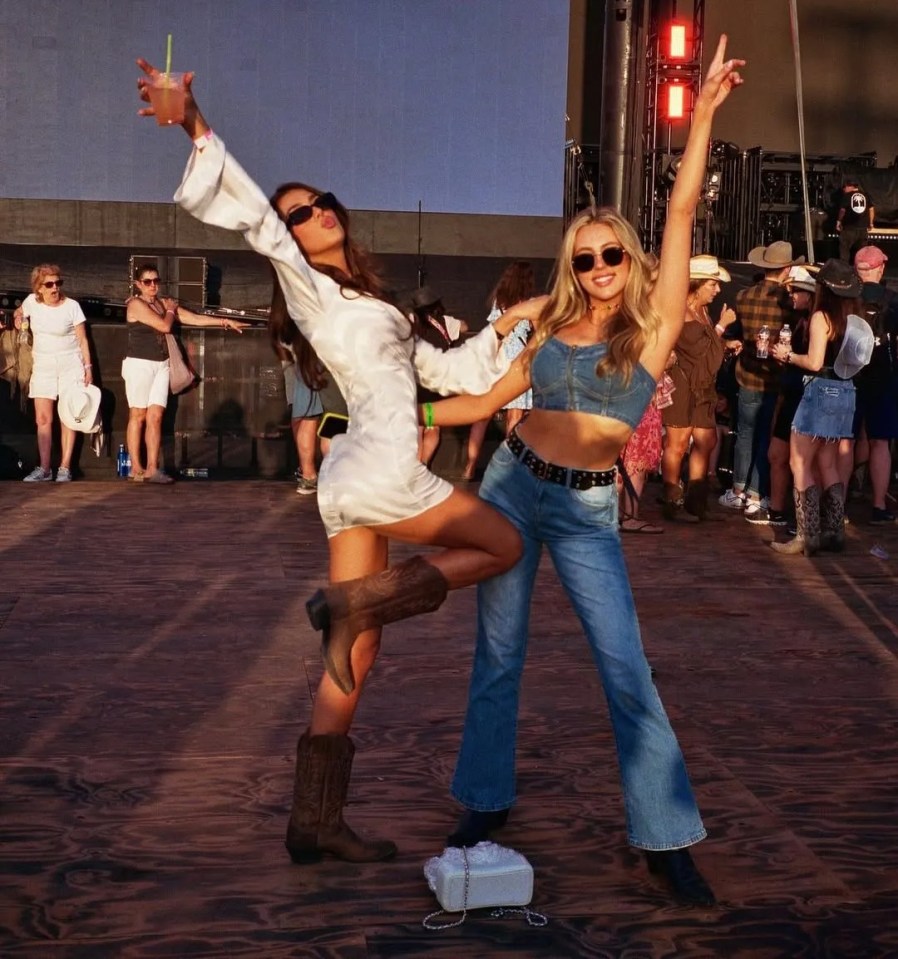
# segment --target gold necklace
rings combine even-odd
[[[608,304],[590,304],[587,309],[587,319],[591,325],[597,326],[601,326],[612,314],[620,309],[620,303],[612,303]]]

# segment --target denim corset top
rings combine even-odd
[[[622,374],[610,373],[600,377],[596,375],[596,365],[607,352],[607,343],[601,343],[588,346],[569,346],[554,337],[545,342],[533,358],[530,369],[533,408],[554,411],[573,411],[605,416],[621,421],[635,429],[654,394],[656,382],[641,364],[635,365],[629,384],[625,383]]]

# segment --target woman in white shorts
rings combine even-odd
[[[39,465],[25,477],[25,482],[48,482],[53,480],[51,465],[52,433],[55,403],[68,387],[92,384],[93,379],[89,345],[86,333],[86,319],[77,301],[64,296],[61,269],[54,264],[40,264],[33,269],[31,275],[31,292],[15,312],[14,321],[17,328],[22,329],[24,317],[28,321],[33,338],[33,366],[28,395],[34,401],[38,443]],[[56,475],[56,482],[68,482],[72,479],[71,464],[76,432],[61,422],[61,462]]]
[[[128,301],[126,316],[128,324],[128,342],[126,356],[121,366],[129,410],[127,445],[131,463],[130,480],[170,485],[173,481],[160,466],[162,421],[169,395],[169,358],[164,334],[170,332],[176,320],[188,326],[219,326],[241,332],[248,324],[228,319],[198,315],[178,305],[173,299],[158,296],[160,278],[156,265],[147,264],[138,268],[135,283],[137,294]],[[146,448],[146,469],[142,464],[142,441]]]

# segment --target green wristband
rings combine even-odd
[[[434,412],[432,403],[427,402],[423,404],[424,424],[426,428],[434,428]]]

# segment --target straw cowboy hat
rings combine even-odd
[[[759,246],[752,249],[747,256],[750,264],[765,270],[778,270],[787,267],[805,263],[805,257],[794,258],[791,243],[784,241],[776,241],[767,246]]]
[[[808,270],[801,266],[794,266],[790,270],[785,284],[791,289],[814,293],[816,290],[816,282],[814,277]]]
[[[729,272],[719,264],[717,258],[711,255],[698,255],[692,257],[689,262],[689,280],[717,280],[725,283],[731,280]]]
[[[58,409],[61,422],[70,429],[85,433],[96,433],[100,428],[100,413],[101,391],[96,385],[78,385],[69,387],[59,396]]]

